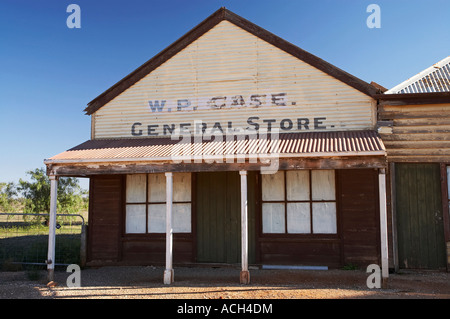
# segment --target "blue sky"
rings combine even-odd
[[[450,0],[413,1],[401,0],[336,0],[332,1],[272,0],[146,0],[69,0],[0,0],[0,182],[16,182],[21,178],[26,178],[26,171],[44,166],[43,160],[90,139],[90,118],[82,111],[90,101],[183,35],[219,8],[223,6],[269,31],[367,82],[375,81],[389,89],[442,59],[450,54]],[[81,29],[69,29],[66,24],[67,6],[73,2],[81,7]],[[381,10],[381,29],[371,29],[366,26],[367,5],[378,4]]]

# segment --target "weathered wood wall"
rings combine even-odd
[[[150,234],[152,235],[136,236],[127,236],[122,239],[123,243],[122,247],[123,251],[123,255],[121,263],[125,264],[140,265],[163,265],[165,261],[166,249],[165,234]],[[173,241],[173,263],[191,263],[193,260],[193,242],[191,234],[174,234]]]
[[[450,103],[444,104],[395,105],[386,101],[381,101],[379,106],[378,117],[379,121],[389,122],[393,127],[385,127],[380,130],[380,135],[386,147],[388,161],[393,162],[449,162],[450,158]]]
[[[340,197],[340,211],[343,264],[364,264],[366,265],[379,262],[380,258],[380,234],[378,188],[378,170],[364,169],[356,170],[342,170],[338,171],[338,178]]]
[[[123,175],[105,175],[90,178],[90,198],[88,236],[88,263],[99,263],[116,262],[121,259],[120,253],[121,249],[120,237],[122,229],[123,189]]]

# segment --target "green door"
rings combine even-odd
[[[241,263],[241,223],[240,200],[240,176],[238,172],[208,172],[206,173],[197,173],[196,178],[196,214],[197,262],[216,263]],[[254,174],[249,174],[248,186],[249,194],[249,225],[251,225],[249,235],[249,261],[253,259],[254,206],[254,184],[253,180]]]
[[[440,182],[440,170],[438,164],[412,164],[408,163],[400,164],[396,163],[395,168],[396,215],[397,221],[398,247],[399,264],[400,268],[430,269],[446,268],[446,259],[442,208]]]

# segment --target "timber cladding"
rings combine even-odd
[[[450,103],[430,104],[410,104],[391,103],[388,101],[382,101],[379,106],[378,115],[379,121],[384,123],[389,122],[391,126],[380,130],[380,135],[385,145],[387,152],[387,159],[391,162],[448,162],[450,157]]]
[[[119,175],[105,175],[96,177],[90,179],[90,193],[88,239],[88,261],[94,260],[100,262],[117,262],[120,258],[120,245],[121,223],[123,176]]]
[[[356,170],[342,170],[338,171],[338,180],[340,192],[341,232],[343,260],[344,264],[367,264],[378,263],[380,259],[380,253],[379,241],[380,233],[379,226],[378,183],[378,174],[376,170],[360,169]]]
[[[270,234],[262,232],[261,175],[255,171],[249,174],[249,240],[250,264],[280,264],[323,265],[331,267],[339,267],[347,264],[360,265],[379,263],[379,242],[378,191],[377,169],[349,169],[335,171],[337,218],[337,232],[329,234]],[[240,212],[238,176],[236,172],[192,173],[192,231],[188,233],[174,233],[174,263],[215,262],[240,263],[240,233],[239,220]],[[125,175],[91,176],[91,196],[88,257],[88,265],[116,263],[136,265],[155,264],[163,264],[165,259],[165,234],[125,234]],[[225,180],[223,188],[213,183],[219,180]],[[222,224],[224,227],[222,234],[218,230]]]

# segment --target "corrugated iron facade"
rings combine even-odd
[[[374,128],[375,122],[375,102],[371,97],[334,78],[227,21],[224,20],[184,49],[93,114],[93,138],[131,137],[131,126],[135,123],[142,123],[143,137],[147,135],[147,126],[151,126],[151,135],[167,136],[162,127],[187,123],[193,126],[195,120],[200,120],[210,127],[218,122],[223,126],[230,125],[243,128],[249,127],[248,118],[256,117],[253,121],[264,127],[264,120],[269,119],[277,121],[273,124],[279,127],[281,119],[289,119],[294,123],[288,132],[293,132],[306,129],[319,131],[328,130],[358,130]],[[224,97],[224,107],[219,109],[209,109],[202,106],[213,97]],[[177,111],[175,101],[189,99],[191,111]],[[250,99],[252,95],[265,96],[266,102],[259,107],[251,106]],[[152,112],[149,101],[153,102],[167,100],[164,110]],[[274,105],[271,100],[272,94],[283,94],[283,101],[286,105]],[[313,127],[313,118],[326,118],[320,127]],[[309,127],[296,125],[298,119],[308,119],[310,123]],[[233,98],[244,104],[237,107],[230,106]],[[195,105],[198,109],[192,110]]]

